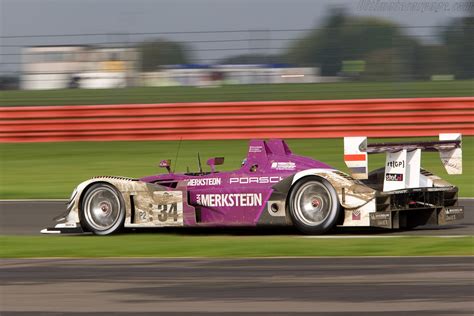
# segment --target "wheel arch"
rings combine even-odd
[[[286,210],[288,207],[288,200],[292,191],[297,183],[311,177],[327,181],[333,187],[336,192],[338,199],[339,204],[343,204],[341,199],[342,193],[342,189],[345,185],[348,187],[354,183],[348,183],[348,179],[338,179],[335,174],[332,173],[336,170],[328,169],[310,169],[298,172],[282,181],[273,187],[281,192],[286,192]]]
[[[90,187],[94,186],[93,185],[102,183],[103,184],[107,184],[113,186],[122,196],[123,198],[123,192],[121,192],[113,183],[106,181],[102,180],[99,180],[95,181],[88,181],[85,185],[81,190],[78,197],[77,208],[79,221],[84,231],[89,231],[83,221],[83,208],[82,210],[83,202],[84,198]],[[127,212],[127,209],[124,210]],[[126,207],[126,205],[123,206]]]
[[[319,177],[329,182],[336,192],[339,204],[345,209],[351,209],[359,207],[367,203],[375,197],[376,191],[357,180],[354,179],[346,173],[333,169],[308,169],[297,173],[292,176],[291,183],[288,189],[288,197],[290,192],[290,191],[298,181],[309,176]]]
[[[285,202],[285,206],[286,215],[289,216],[289,209],[290,197],[292,192],[296,186],[296,184],[306,180],[310,178],[315,178],[321,180],[326,180],[325,178],[320,176],[321,175],[313,174],[308,174],[298,178],[298,179],[292,182],[288,189]],[[329,181],[328,181],[331,185],[332,187],[332,183]]]
[[[289,208],[291,202],[290,197],[292,192],[296,186],[296,184],[302,181],[305,181],[310,178],[317,179],[321,181],[322,183],[327,182],[334,190],[336,194],[337,200],[338,201],[334,201],[339,205],[337,206],[340,210],[340,215],[336,221],[336,225],[341,225],[344,221],[344,208],[342,204],[340,199],[341,199],[340,195],[338,191],[334,185],[330,180],[332,178],[326,178],[318,174],[307,174],[299,178],[291,184],[287,196],[286,195],[285,208],[286,216],[292,221]]]
[[[286,215],[297,228],[300,231],[306,234],[322,234],[332,229],[336,226],[342,224],[344,221],[344,209],[339,200],[338,192],[331,182],[326,177],[316,174],[306,174],[303,176],[299,177],[293,181],[289,189],[286,199]],[[295,202],[299,201],[298,192],[307,185],[316,182],[326,190],[328,198],[332,201],[332,206],[330,206],[327,217],[316,223],[310,224],[301,219],[301,210],[298,211],[299,208],[295,206]]]
[[[122,190],[115,184],[107,179],[92,179],[85,182],[83,186],[80,191],[77,202],[77,210],[79,221],[81,226],[85,232],[92,232],[94,231],[88,228],[88,224],[86,219],[84,219],[84,212],[83,203],[86,196],[89,191],[93,186],[100,185],[105,185],[111,187],[115,192],[116,190],[117,197],[120,201],[120,204],[123,209],[123,218],[121,221],[122,224],[112,232],[120,231],[124,227],[124,223],[126,219],[129,212],[129,204],[126,198],[126,193]],[[107,235],[111,233],[106,233],[103,235]]]

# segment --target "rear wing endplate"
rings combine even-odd
[[[367,137],[344,137],[344,160],[353,177],[357,179],[367,179],[368,175],[368,154],[386,153],[385,177],[384,182],[384,191],[407,188],[420,187],[420,175],[421,151],[435,152],[439,152],[441,161],[448,174],[462,174],[462,148],[461,150],[462,136],[458,133],[447,133],[443,134],[439,134],[439,141],[401,142],[367,144]]]

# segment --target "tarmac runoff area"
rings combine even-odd
[[[249,259],[29,259],[2,259],[0,267],[1,315],[157,315],[253,315],[257,313],[269,315],[471,315],[474,311],[473,269],[474,257],[389,257],[385,258],[299,258]]]
[[[65,200],[4,200],[0,202],[0,235],[38,235],[41,229],[54,226],[53,218],[65,211]],[[460,199],[460,205],[465,206],[465,218],[454,224],[450,224],[445,226],[426,226],[407,231],[395,230],[373,230],[350,228],[345,228],[339,229],[329,235],[317,236],[309,238],[337,238],[348,236],[364,238],[366,236],[387,238],[402,235],[420,235],[441,236],[446,237],[453,236],[474,235],[474,199],[470,198]],[[226,228],[225,233],[248,234],[273,234],[302,236],[293,228],[283,229],[280,227],[276,229],[269,228],[247,229],[240,228],[236,229],[230,229]],[[149,229],[140,231],[163,233],[192,233],[196,230],[186,228],[170,229]],[[224,232],[222,229],[204,228],[198,228],[199,233],[219,234]]]
[[[256,315],[351,315],[472,315],[474,311],[474,257],[372,257],[328,258],[205,259],[169,259],[147,258],[95,259],[0,259],[0,315],[139,315]],[[64,201],[0,201],[0,234],[38,234],[40,229],[53,225],[51,218],[64,211]],[[466,208],[466,217],[461,223],[440,228],[418,229],[406,232],[388,231],[374,233],[351,231],[340,231],[328,236],[375,237],[391,237],[403,234],[445,236],[473,235],[474,223],[474,200],[466,199],[461,202]],[[284,233],[300,237],[296,231],[290,230]],[[223,232],[209,229],[209,234]]]

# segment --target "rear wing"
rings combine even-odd
[[[462,136],[458,133],[449,133],[445,134],[439,134],[439,141],[401,142],[367,144],[367,137],[344,137],[344,160],[353,177],[357,179],[367,179],[368,175],[368,154],[386,153],[386,157],[384,187],[384,191],[408,188],[421,187],[420,176],[421,151],[435,152],[439,152],[441,161],[448,174],[462,174],[462,148],[461,150]]]

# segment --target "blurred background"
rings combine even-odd
[[[57,1],[1,0],[0,25],[0,90],[95,89],[142,87],[216,87],[232,85],[255,85],[354,82],[367,82],[446,81],[472,79],[474,75],[474,17],[473,1],[439,1],[435,2],[362,0],[358,1],[253,1],[239,0],[213,1],[209,0],[189,1]]]
[[[180,158],[174,164],[178,172],[195,167],[196,151],[204,157],[226,156],[225,170],[238,168],[246,152],[248,138],[286,138],[297,153],[313,157],[345,170],[342,158],[342,136],[361,135],[372,137],[437,136],[439,132],[462,132],[465,158],[472,154],[473,128],[474,54],[474,2],[467,0],[428,1],[406,0],[359,0],[355,1],[269,0],[134,0],[0,0],[0,198],[66,198],[77,183],[97,174],[125,175],[137,177],[160,172],[154,164],[161,159]],[[472,196],[474,164],[465,161],[465,175],[446,178],[459,186],[463,196]],[[436,155],[429,153],[423,157],[425,167],[446,176]],[[285,101],[276,108],[273,103],[240,104],[229,110],[226,101]],[[397,103],[386,103],[385,98],[408,98]],[[426,97],[444,97],[437,101],[412,100]],[[381,99],[371,105],[357,99]],[[304,109],[298,105],[298,100],[309,100]],[[218,102],[211,106],[194,104],[207,101]],[[336,107],[337,102],[323,100],[350,100]],[[378,167],[381,161],[374,158],[372,167]],[[103,104],[111,105],[105,110],[99,110]],[[445,97],[472,97],[460,100]],[[189,106],[176,103],[193,102]]]
[[[130,315],[130,311],[176,315],[230,314],[299,315],[473,315],[473,290],[474,120],[474,0],[0,0],[0,315],[96,315]],[[460,204],[465,206],[466,219],[451,227],[402,232],[350,231],[320,239],[303,237],[292,229],[249,230],[227,229],[137,231],[104,238],[89,236],[38,236],[41,229],[55,225],[52,218],[64,212],[68,197],[78,184],[92,177],[104,175],[138,177],[166,172],[158,163],[169,158],[175,172],[198,172],[200,159],[225,156],[225,162],[218,170],[237,170],[246,156],[249,139],[284,138],[294,153],[317,159],[345,172],[343,136],[368,136],[370,142],[401,140],[438,140],[438,133],[462,133],[463,175],[446,175],[438,152],[423,152],[421,166],[459,187]],[[384,165],[384,154],[368,159],[371,171]],[[342,256],[335,258],[311,259],[307,256]],[[23,261],[13,257],[42,258]],[[216,258],[244,257],[235,261]]]

